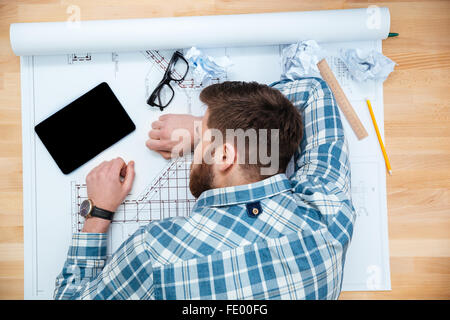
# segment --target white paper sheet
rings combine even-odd
[[[167,49],[197,47],[219,47],[256,46],[294,43],[304,40],[313,39],[319,42],[361,41],[385,39],[388,35],[390,26],[390,17],[388,8],[368,8],[364,9],[334,10],[306,12],[292,12],[257,14],[205,16],[122,20],[69,22],[23,23],[12,24],[10,30],[11,45],[15,54],[21,56],[51,54],[62,54],[76,52],[82,48],[85,52],[135,51],[153,49]]]
[[[389,21],[387,9],[380,8],[383,24],[377,36],[362,21],[368,17],[366,9],[305,13],[249,15],[247,21],[241,16],[200,17],[94,22],[76,32],[78,36],[64,41],[62,34],[68,34],[64,24],[26,24],[11,26],[12,45],[16,53],[25,54],[21,59],[25,252],[25,298],[52,298],[55,279],[64,263],[72,232],[79,228],[78,205],[85,195],[84,179],[87,173],[100,162],[117,156],[136,161],[136,179],[131,194],[117,213],[111,228],[108,251],[112,253],[131,232],[148,220],[189,213],[193,200],[188,190],[187,164],[183,162],[168,162],[146,148],[145,143],[150,124],[162,114],[160,110],[146,105],[146,100],[161,78],[173,50],[149,50],[153,48],[187,48],[201,40],[205,47],[220,46],[201,50],[211,56],[228,56],[234,64],[224,77],[214,81],[233,80],[256,81],[268,84],[279,79],[281,73],[279,41],[310,39],[323,39],[321,45],[329,54],[327,59],[369,133],[369,138],[358,141],[343,116],[344,125],[351,152],[353,199],[358,215],[345,266],[343,290],[390,290],[385,174],[383,159],[364,98],[371,99],[381,132],[384,132],[382,83],[371,81],[359,83],[352,80],[338,56],[338,50],[342,48],[358,48],[381,51],[381,39],[387,36]],[[136,125],[137,130],[69,175],[63,175],[33,130],[35,125],[104,80],[108,83]],[[175,99],[165,113],[203,112],[197,96],[203,87],[188,75],[185,81],[175,86]],[[143,33],[139,27],[143,24],[158,26],[160,42],[147,42],[151,34]],[[240,32],[226,32],[225,28],[240,22]],[[257,30],[252,38],[241,30]],[[214,28],[203,28],[205,21],[218,26]],[[293,23],[303,22],[298,25],[286,24],[287,17],[291,17]],[[181,20],[183,25],[180,35],[172,30],[178,29]],[[127,40],[131,31],[136,33],[135,39]],[[118,26],[122,29],[122,33],[110,32]],[[282,38],[286,30],[293,38]],[[283,28],[277,28],[283,16]],[[38,44],[35,40],[40,38],[46,42]],[[330,24],[323,20],[329,15]],[[177,182],[177,188],[168,188]],[[276,27],[264,29],[266,25]],[[160,35],[167,30],[167,36]],[[103,32],[104,40],[99,38]]]

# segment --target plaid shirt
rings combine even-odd
[[[155,221],[138,229],[113,255],[110,261],[106,261],[107,234],[81,233],[74,234],[68,257],[61,274],[56,278],[55,299],[337,299],[341,290],[345,257],[352,234],[355,215],[350,193],[350,171],[347,145],[337,105],[327,84],[319,78],[305,78],[297,81],[286,80],[272,84],[291,100],[301,113],[304,123],[304,137],[295,156],[295,170],[290,178],[280,174],[252,184],[207,190],[199,197],[190,216]]]

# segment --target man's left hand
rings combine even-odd
[[[86,177],[87,191],[88,197],[96,207],[110,211],[115,212],[118,207],[124,200],[131,190],[135,175],[134,166],[134,161],[130,161],[127,165],[121,157],[110,161],[105,161],[91,171]],[[110,221],[103,219],[93,217],[86,219],[82,232],[107,232]]]

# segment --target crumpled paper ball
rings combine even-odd
[[[318,44],[315,40],[307,40],[295,44],[289,45],[283,48],[281,57],[282,71],[281,79],[286,79],[295,80],[304,77],[321,77],[320,73],[317,67],[317,63],[325,57],[325,52]]]
[[[370,79],[375,80],[380,80],[385,81],[388,76],[394,69],[396,63],[379,52],[374,50],[370,51],[357,49],[340,49],[340,57],[343,62],[354,79],[362,82]]]
[[[213,79],[221,78],[226,76],[227,68],[231,66],[232,62],[227,56],[219,57],[213,57],[206,55],[200,50],[195,47],[193,47],[186,52],[185,57],[189,63],[192,70],[192,75],[195,83],[201,84],[205,86],[209,85]]]

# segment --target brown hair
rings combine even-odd
[[[279,91],[266,85],[254,82],[228,81],[218,84],[214,84],[203,89],[200,95],[200,100],[208,106],[209,116],[207,124],[210,129],[214,128],[220,130],[225,137],[227,129],[242,130],[254,129],[259,133],[261,129],[267,129],[268,136],[271,129],[279,129],[279,173],[285,172],[287,166],[294,153],[298,148],[302,137],[302,121],[300,113],[286,97]],[[259,168],[267,166],[260,163],[259,155],[257,164],[248,164],[249,149],[246,144],[245,164],[243,165],[251,178],[262,178]],[[269,135],[266,140],[268,144],[267,151],[272,150],[270,145],[271,141]],[[258,145],[260,137],[258,134]]]

